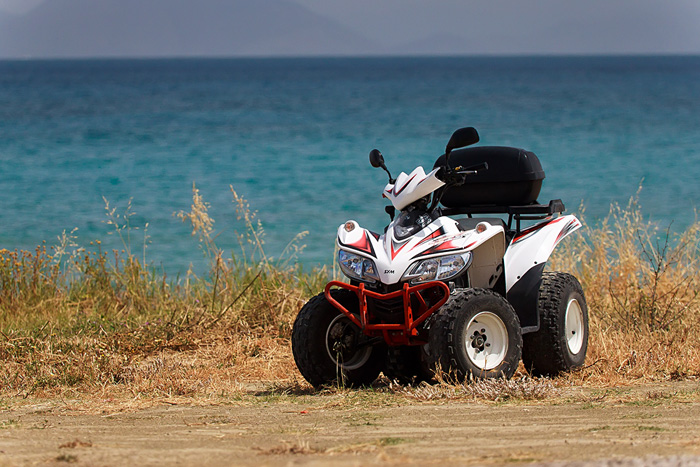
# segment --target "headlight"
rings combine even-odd
[[[415,209],[414,211],[402,211],[397,218],[393,228],[394,236],[397,240],[402,240],[414,234],[429,225],[433,220],[430,215]]]
[[[394,235],[397,240],[401,240],[406,238],[421,230],[423,228],[417,224],[413,224],[405,226],[398,224],[394,224]]]
[[[344,250],[340,250],[338,254],[338,262],[342,271],[350,278],[365,281],[374,282],[379,279],[374,262],[370,259],[348,252]]]
[[[442,281],[450,279],[458,275],[470,265],[472,257],[471,251],[460,255],[452,255],[428,259],[416,263],[411,267],[407,271],[402,278],[402,280],[410,280],[411,284],[416,284],[436,280]]]

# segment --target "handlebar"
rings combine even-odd
[[[460,166],[453,168],[445,167],[441,167],[440,170],[436,173],[436,177],[447,185],[460,185],[466,182],[466,176],[470,175],[474,175],[484,170],[488,170],[488,163],[484,162],[479,164],[465,168]]]
[[[463,170],[468,171],[471,173],[478,173],[479,171],[483,171],[488,170],[488,164],[487,162],[483,162],[466,168],[459,167],[454,170]]]

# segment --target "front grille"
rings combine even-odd
[[[379,300],[368,296],[367,301],[368,310],[371,316],[373,316],[386,323],[403,323],[404,318],[403,297],[398,297],[386,300]]]

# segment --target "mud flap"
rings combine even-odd
[[[514,308],[519,319],[523,334],[538,331],[540,326],[538,308],[539,291],[542,280],[543,271],[546,263],[542,263],[533,267],[524,274],[511,288],[507,293],[507,299]]]

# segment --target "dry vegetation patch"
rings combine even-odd
[[[423,383],[416,387],[404,386],[393,383],[389,383],[389,389],[393,392],[415,400],[425,401],[446,400],[468,400],[501,402],[510,400],[527,401],[535,401],[551,399],[560,396],[560,391],[549,378],[531,378],[525,375],[508,380],[502,379],[495,379],[472,381],[461,383],[451,383],[442,381],[438,384],[432,385]]]
[[[664,229],[644,219],[636,196],[623,208],[613,204],[607,218],[597,225],[585,225],[582,235],[573,235],[555,253],[550,264],[553,269],[570,271],[579,277],[585,290],[589,308],[590,328],[590,342],[586,368],[569,376],[572,381],[606,385],[627,384],[633,381],[677,379],[700,376],[700,273],[700,222],[696,222],[679,234],[673,234],[668,226]]]
[[[191,210],[177,214],[184,221],[189,222],[212,267],[203,277],[190,272],[174,281],[147,264],[144,246],[131,247],[130,211],[121,215],[107,205],[108,222],[124,242],[123,250],[104,252],[99,241],[86,248],[76,245],[71,234],[64,234],[56,247],[41,246],[32,252],[0,250],[0,392],[3,396],[70,397],[106,399],[125,396],[147,399],[178,398],[230,399],[253,393],[271,397],[308,394],[312,389],[300,378],[293,361],[289,342],[293,320],[305,301],[322,289],[330,274],[326,270],[304,271],[293,263],[302,235],[294,238],[282,260],[269,260],[264,251],[264,230],[245,201],[231,190],[242,227],[238,235],[240,250],[227,259],[215,243],[214,223],[198,190],[194,186]],[[585,368],[554,380],[529,378],[522,369],[514,380],[411,387],[380,380],[373,392],[381,396],[421,401],[446,400],[544,400],[557,396],[560,386],[615,386],[650,380],[686,379],[700,376],[700,325],[698,247],[700,240],[700,222],[676,236],[644,220],[634,198],[624,209],[613,205],[609,216],[599,224],[586,227],[582,235],[573,235],[555,253],[549,269],[573,272],[581,280],[589,303],[591,332],[588,358]],[[270,389],[259,392],[261,381]]]

